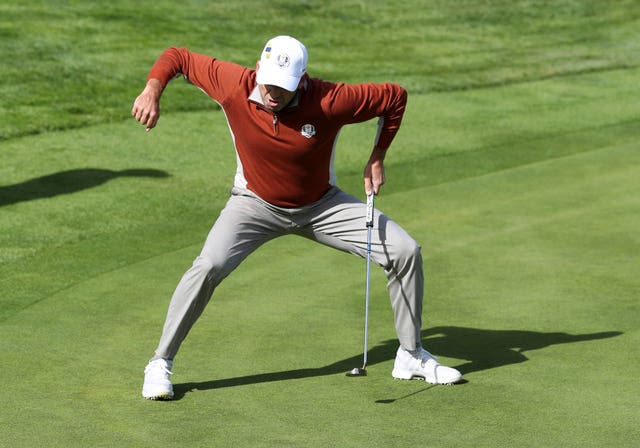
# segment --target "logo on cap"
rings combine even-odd
[[[279,54],[277,58],[277,63],[279,67],[284,68],[289,66],[290,64],[290,57],[286,54]]]

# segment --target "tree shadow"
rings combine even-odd
[[[435,355],[467,360],[464,364],[455,367],[464,374],[485,370],[523,362],[528,360],[524,352],[542,349],[552,345],[581,342],[615,337],[624,333],[617,331],[613,331],[575,335],[559,332],[548,333],[522,330],[492,330],[447,326],[441,326],[422,331],[424,347]],[[190,392],[241,386],[269,382],[299,379],[345,373],[355,367],[361,366],[363,356],[359,354],[318,368],[308,368],[258,374],[199,382],[182,383],[174,385],[174,399],[179,400]],[[394,360],[398,344],[396,339],[386,341],[370,349],[368,355],[368,366]]]
[[[96,187],[113,179],[121,177],[142,177],[165,178],[171,175],[165,171],[152,169],[130,169],[118,171],[106,169],[86,168],[84,169],[76,169],[60,172],[31,179],[24,182],[12,185],[0,186],[0,207],[21,202],[52,197],[76,192],[87,189]]]

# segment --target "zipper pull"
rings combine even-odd
[[[276,114],[274,114],[273,117],[273,121],[274,133],[276,133],[277,135],[278,119],[278,118]]]

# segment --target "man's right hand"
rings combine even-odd
[[[150,79],[144,89],[136,99],[133,106],[131,113],[140,124],[146,126],[146,131],[148,132],[157,125],[160,115],[160,99],[164,87],[160,81],[156,79]]]

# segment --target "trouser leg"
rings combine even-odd
[[[173,359],[192,326],[203,312],[215,289],[244,259],[261,245],[284,231],[286,223],[279,221],[278,217],[270,213],[253,198],[234,193],[230,198],[211,230],[200,254],[181,279],[171,299],[161,337],[155,355],[167,359]]]
[[[161,338],[156,351],[156,356],[172,360],[192,326],[204,310],[218,284],[228,275],[251,253],[268,240],[287,233],[296,233],[329,246],[365,258],[367,249],[366,206],[362,201],[335,188],[327,194],[325,198],[310,206],[295,210],[279,208],[267,205],[245,190],[232,195],[208,236],[202,251],[178,284],[170,303]],[[384,268],[388,281],[388,287],[397,336],[402,347],[411,351],[421,347],[420,334],[424,283],[420,247],[400,226],[376,209],[372,237],[372,262]]]
[[[424,284],[423,265],[420,246],[406,231],[385,215],[376,210],[374,216],[374,228],[372,233],[371,256],[372,262],[382,267],[386,273],[391,304],[394,314],[395,329],[401,346],[407,350],[414,351],[421,347],[421,333]],[[310,216],[308,237],[327,245],[366,258],[367,240],[367,229],[365,223],[366,205],[356,198],[339,190],[336,194],[321,202]]]
[[[401,346],[408,351],[413,351],[421,348],[421,333],[424,286],[423,264],[421,253],[421,248],[417,243],[407,240],[399,247],[395,247],[393,252],[388,250],[388,246],[384,249],[385,257],[388,262],[384,267],[388,282],[387,286],[390,294],[391,303],[394,313],[395,327]],[[392,224],[397,227],[397,223]]]

